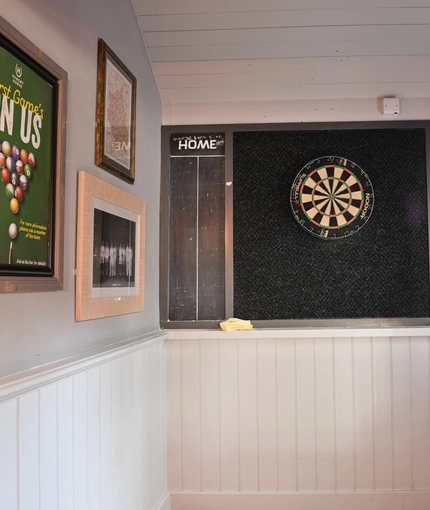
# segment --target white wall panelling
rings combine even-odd
[[[218,494],[350,494],[385,494],[384,503],[405,501],[405,508],[427,509],[412,502],[424,501],[430,505],[430,433],[429,336],[371,336],[307,338],[288,338],[279,333],[270,338],[270,332],[265,332],[265,338],[258,338],[258,334],[232,337],[214,334],[198,339],[198,333],[172,332],[172,338],[167,341],[168,374],[168,431],[169,489],[172,493],[172,508],[210,508],[209,499],[193,498],[190,493],[211,496]],[[243,508],[234,497],[225,508]]]
[[[37,375],[26,373],[14,376],[15,386],[9,378],[0,379],[1,396],[0,407],[0,479],[1,509],[14,510],[164,510],[168,508],[165,426],[166,420],[165,403],[165,333],[156,333],[139,339],[128,346],[97,353],[89,359],[66,361],[49,371],[40,369]],[[27,375],[31,381],[21,393],[14,390]]]

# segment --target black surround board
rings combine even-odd
[[[426,154],[425,131],[420,129],[389,129],[235,132],[233,139],[234,197],[233,228],[234,236],[234,313],[236,317],[255,320],[429,317],[429,250]],[[312,236],[298,224],[291,211],[290,200],[291,187],[299,172],[308,162],[320,157],[337,155],[354,162],[369,175],[374,191],[373,211],[370,220],[354,235],[332,241]]]

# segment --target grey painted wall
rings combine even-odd
[[[1,15],[68,72],[68,113],[66,155],[64,289],[59,292],[0,294],[2,325],[0,336],[0,377],[114,343],[126,341],[144,333],[159,329],[158,295],[159,263],[159,199],[161,102],[134,13],[131,1],[125,0],[1,0]],[[75,299],[75,278],[77,170],[84,170],[116,186],[145,200],[147,204],[146,273],[145,310],[141,313],[77,323],[74,319]],[[137,129],[136,180],[133,187],[94,165],[97,58],[98,37],[102,37],[137,77]]]

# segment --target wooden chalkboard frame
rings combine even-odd
[[[168,273],[169,261],[169,195],[170,135],[174,133],[198,133],[221,132],[225,134],[225,182],[233,182],[233,134],[237,132],[250,131],[307,131],[311,130],[406,129],[420,128],[425,130],[426,142],[427,186],[427,207],[428,223],[430,229],[430,121],[384,121],[382,122],[351,122],[317,123],[259,124],[168,126],[162,127],[160,236],[160,324],[162,328],[177,329],[218,329],[219,321],[200,320],[196,321],[169,321],[169,287],[169,277]],[[258,328],[294,329],[301,328],[370,328],[417,327],[430,326],[430,316],[421,318],[385,318],[363,319],[331,319],[253,320],[253,325]],[[233,275],[233,186],[226,186],[225,199],[225,302],[226,318],[234,316],[233,301],[234,296]]]

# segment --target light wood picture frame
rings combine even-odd
[[[144,308],[146,209],[144,201],[84,171],[79,171],[78,176],[77,260],[76,283],[76,322],[124,314],[141,312]]]

